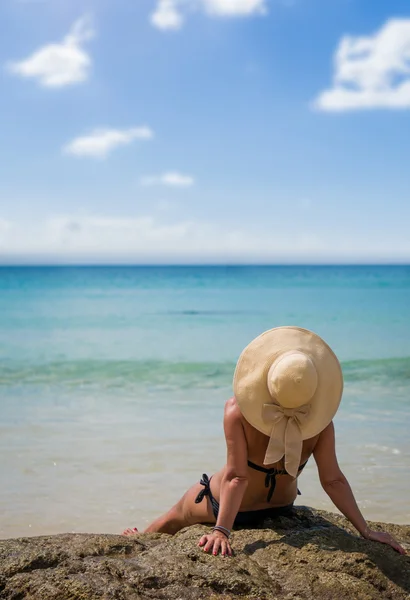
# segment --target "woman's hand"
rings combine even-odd
[[[363,537],[366,539],[382,543],[389,545],[395,550],[401,554],[406,554],[405,549],[399,544],[395,538],[388,533],[380,531],[371,530],[367,528],[363,534]]]
[[[202,536],[197,546],[203,547],[204,552],[212,552],[212,554],[216,556],[220,550],[223,557],[227,555],[231,557],[233,553],[228,539],[222,532],[214,531],[210,534]]]

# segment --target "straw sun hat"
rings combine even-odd
[[[300,463],[302,448],[302,441],[318,434],[330,423],[338,408],[343,390],[343,377],[338,359],[329,346],[316,333],[297,327],[279,327],[265,332],[252,341],[243,351],[238,360],[233,381],[234,394],[244,418],[259,431],[270,437],[264,461],[264,465],[275,463],[285,456],[285,468],[289,474],[296,476]]]

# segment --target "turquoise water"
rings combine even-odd
[[[339,462],[351,482],[360,505],[368,518],[410,523],[408,468],[410,463],[410,267],[64,267],[0,268],[0,537],[63,531],[119,531],[126,526],[143,525],[166,509],[203,473],[221,467],[225,454],[221,420],[224,402],[231,395],[231,381],[236,360],[243,347],[260,332],[277,325],[294,324],[317,331],[333,348],[341,360],[345,378],[344,398],[336,419]],[[319,507],[332,508],[318,482],[313,460],[299,481],[303,495],[298,501]]]

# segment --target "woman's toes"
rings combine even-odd
[[[124,530],[122,534],[123,535],[134,535],[139,532],[137,528],[130,529],[132,528],[127,528],[129,529]]]

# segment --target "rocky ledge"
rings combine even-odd
[[[292,517],[266,521],[261,528],[236,530],[232,538],[235,556],[231,558],[214,557],[206,554],[197,546],[199,536],[209,529],[203,525],[187,528],[175,536],[152,534],[132,538],[113,535],[68,534],[0,541],[0,598],[11,600],[88,600],[92,599],[139,600],[197,600],[201,599],[316,600],[382,600],[410,598],[410,556],[401,556],[389,547],[362,539],[353,533],[344,519],[336,515],[299,507]],[[389,525],[373,523],[375,529],[382,528],[395,536],[406,549],[410,549],[410,526]]]

